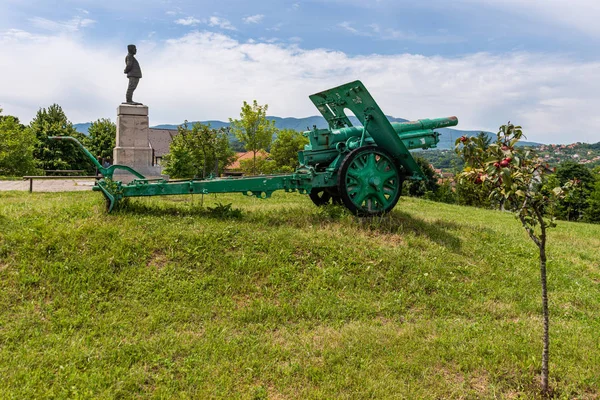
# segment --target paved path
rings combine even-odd
[[[51,192],[74,191],[90,190],[94,186],[95,180],[93,179],[78,179],[74,177],[73,179],[43,180],[33,180],[33,192]],[[0,191],[8,191],[12,190],[25,191],[29,191],[29,180],[9,181],[0,181]]]

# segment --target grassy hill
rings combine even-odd
[[[134,199],[125,209],[107,216],[100,194],[88,192],[41,194],[0,192],[0,398],[271,398],[534,398],[540,366],[541,346],[540,290],[535,247],[511,214],[403,198],[391,215],[380,219],[356,219],[339,208],[318,209],[305,195],[277,193],[268,201],[236,195],[204,196],[204,205],[214,209],[200,208],[201,197]],[[551,383],[560,398],[598,399],[600,384],[600,226],[560,222],[549,238],[549,282],[551,317]],[[232,203],[237,212],[213,206],[217,202]]]

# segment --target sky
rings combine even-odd
[[[493,131],[509,121],[522,126],[528,140],[544,143],[600,142],[600,117],[600,0],[305,0],[223,0],[219,2],[198,0],[0,0],[0,106],[5,114],[17,116],[27,124],[40,108],[59,103],[74,124],[104,118],[116,119],[116,108],[124,99],[128,81],[123,73],[127,44],[136,43],[143,76],[133,98],[149,106],[150,125],[201,120],[225,120],[238,117],[242,102],[255,100],[269,106],[269,114],[284,117],[305,117],[319,114],[307,96],[359,78],[388,116],[412,119],[458,116],[460,129]]]

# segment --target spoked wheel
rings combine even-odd
[[[328,204],[341,205],[342,201],[340,197],[335,188],[313,188],[309,194],[310,199],[312,200],[315,205],[320,206],[326,205]]]
[[[366,146],[351,151],[342,162],[338,177],[338,187],[341,198],[345,206],[353,213],[359,216],[374,216],[389,212],[397,203],[402,192],[403,175],[400,168],[389,153],[380,147],[376,146]]]

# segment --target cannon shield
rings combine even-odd
[[[364,129],[373,139],[375,143],[390,153],[397,163],[401,165],[408,177],[415,179],[425,179],[423,173],[405,145],[362,82],[357,80],[328,90],[311,95],[310,99],[330,125],[330,129],[337,129],[352,126],[346,114],[345,109],[351,110],[363,125]]]

